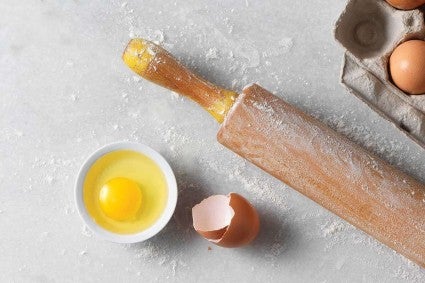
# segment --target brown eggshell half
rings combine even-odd
[[[231,192],[228,196],[218,195],[212,196],[204,200],[192,208],[192,213],[194,228],[199,234],[208,240],[222,247],[239,247],[249,244],[257,236],[259,229],[259,219],[258,214],[254,207],[244,198],[238,194]]]
[[[202,236],[207,239],[212,240],[216,240],[221,238],[226,231],[234,215],[234,210],[230,206],[230,199],[228,196],[220,195],[215,195],[209,197],[193,207],[192,212],[193,224],[196,231]]]

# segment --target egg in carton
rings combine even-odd
[[[336,40],[346,49],[341,76],[341,82],[350,92],[358,97],[385,118],[391,121],[406,134],[421,146],[425,148],[425,95],[408,95],[394,85],[389,74],[389,59],[392,52],[400,43],[412,39],[425,39],[424,13],[419,9],[407,11],[395,9],[384,0],[350,0],[345,9],[336,23],[334,33]]]

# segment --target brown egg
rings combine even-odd
[[[204,200],[192,208],[193,225],[195,229],[201,236],[217,245],[224,247],[239,247],[249,244],[257,236],[259,229],[259,217],[254,207],[244,198],[238,194],[231,192],[228,196],[220,195],[214,195]]]
[[[386,0],[389,4],[398,9],[405,10],[410,10],[415,9],[425,4],[425,0]]]
[[[395,49],[391,55],[389,64],[391,77],[396,86],[408,94],[425,94],[425,41],[419,40],[411,40],[401,44]]]

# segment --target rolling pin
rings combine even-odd
[[[255,84],[245,87],[241,95],[214,85],[197,76],[179,63],[173,56],[161,47],[151,42],[141,39],[131,39],[123,54],[123,61],[135,72],[146,79],[192,99],[206,109],[221,125],[217,137],[219,142],[228,148],[301,193],[421,266],[425,268],[425,185],[397,169],[312,117]]]

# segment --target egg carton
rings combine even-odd
[[[408,95],[399,89],[392,83],[389,73],[389,58],[392,52],[400,43],[412,39],[425,39],[424,12],[419,9],[408,11],[397,10],[383,0],[350,0],[335,25],[334,33],[335,39],[345,48],[344,61],[341,76],[341,83],[353,94],[359,98],[382,116],[391,122],[408,136],[425,149],[425,95]]]

